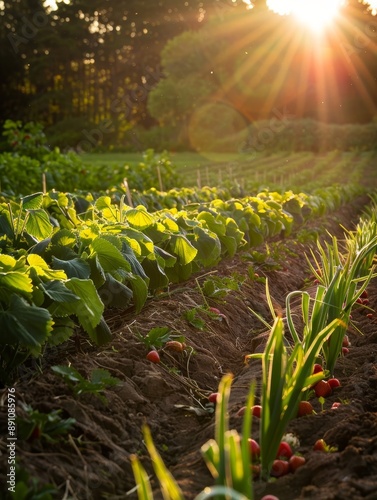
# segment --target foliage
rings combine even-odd
[[[39,356],[45,344],[58,345],[72,336],[77,325],[86,332],[93,343],[99,345],[110,341],[111,333],[103,316],[106,308],[127,309],[134,306],[136,312],[140,311],[149,295],[173,282],[183,281],[199,270],[214,265],[227,255],[232,256],[239,250],[254,247],[281,233],[290,234],[294,219],[284,207],[288,199],[303,211],[309,205],[311,217],[324,212],[334,198],[333,208],[350,196],[351,190],[323,190],[323,197],[262,191],[258,196],[224,201],[216,197],[216,189],[204,194],[214,200],[209,202],[199,202],[201,196],[190,190],[197,202],[186,205],[182,209],[168,208],[150,214],[143,205],[132,207],[126,204],[123,196],[116,205],[109,196],[101,196],[95,200],[91,195],[80,196],[54,191],[48,194],[36,193],[21,198],[19,202],[5,198],[0,204],[0,226],[3,234],[0,240],[0,325],[3,333],[1,345],[0,378],[6,381],[15,369],[30,355]],[[209,280],[208,293],[216,294],[224,286]],[[227,289],[234,287],[233,278],[227,278]]]
[[[90,380],[88,380],[81,375],[77,370],[70,366],[53,366],[52,371],[62,377],[71,388],[75,395],[88,394],[94,394],[105,403],[106,399],[102,393],[108,387],[119,385],[120,381],[117,377],[112,377],[108,371],[104,369],[94,369],[90,375]]]
[[[142,160],[136,167],[132,168],[128,165],[120,166],[114,169],[105,165],[87,166],[77,154],[71,151],[64,154],[57,148],[50,150],[46,145],[46,138],[40,124],[28,123],[24,125],[18,121],[6,120],[3,135],[7,137],[11,151],[0,154],[1,190],[9,195],[17,195],[38,191],[42,188],[69,191],[84,190],[97,192],[117,186],[122,186],[126,178],[130,187],[140,191],[154,187],[169,189],[176,185],[178,177],[175,171],[175,167],[166,151],[156,154],[151,147],[144,152]],[[164,185],[160,185],[160,178]]]
[[[251,385],[248,398],[248,403],[243,422],[242,437],[234,430],[228,430],[228,403],[232,376],[228,374],[223,377],[219,386],[219,394],[216,409],[215,437],[203,445],[202,453],[208,467],[216,482],[215,487],[205,488],[194,500],[205,500],[212,497],[221,498],[229,498],[235,500],[253,500],[252,479],[250,463],[250,451],[248,439],[251,431],[251,413],[250,409],[253,404],[255,385]],[[183,500],[183,494],[175,480],[165,465],[153,442],[149,428],[144,426],[143,431],[145,443],[151,459],[154,470],[159,482],[163,496],[166,500]],[[147,474],[136,455],[131,455],[131,462],[137,487],[138,496],[139,500],[153,500],[153,495],[151,485]]]
[[[76,421],[74,418],[61,419],[61,410],[54,410],[51,412],[46,414],[33,409],[30,405],[23,405],[23,409],[26,413],[25,418],[17,417],[17,428],[18,438],[27,440],[34,439],[44,439],[51,443],[55,443],[61,436],[70,432]]]
[[[284,337],[284,326],[282,318],[276,316],[264,353],[249,354],[246,358],[260,358],[262,362],[262,379],[260,441],[261,453],[260,457],[261,463],[261,474],[264,479],[268,478],[281,441],[286,431],[288,423],[297,416],[298,406],[304,391],[323,378],[323,372],[313,375],[313,368],[316,359],[323,345],[334,331],[339,324],[339,320],[335,319],[315,336],[310,343],[305,344],[305,338],[301,341],[296,341],[293,347],[286,347]]]

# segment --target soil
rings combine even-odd
[[[16,452],[20,467],[41,485],[53,484],[59,492],[52,498],[88,500],[136,498],[134,477],[130,465],[130,454],[137,454],[150,475],[156,499],[161,497],[143,440],[142,427],[145,422],[149,425],[155,444],[188,500],[193,499],[205,487],[215,483],[200,454],[201,445],[214,436],[214,406],[208,403],[208,394],[216,391],[222,376],[230,372],[234,375],[229,406],[230,427],[240,430],[242,419],[235,414],[245,403],[250,381],[260,381],[261,369],[258,359],[245,365],[245,355],[262,350],[268,334],[265,327],[249,310],[255,310],[271,323],[271,317],[266,300],[265,284],[249,278],[247,254],[222,261],[215,269],[207,270],[185,283],[173,286],[148,302],[141,313],[110,311],[106,317],[114,335],[111,344],[101,348],[91,345],[82,333],[64,345],[47,351],[41,362],[26,364],[14,385],[18,403],[17,412],[20,419],[25,415],[21,402],[45,413],[60,409],[62,418],[75,418],[76,422],[71,432],[52,444],[43,437],[27,441],[18,439]],[[377,315],[370,319],[362,307],[353,312],[353,323],[348,332],[351,343],[348,356],[340,357],[334,372],[342,384],[326,399],[323,410],[316,399],[311,400],[317,414],[293,419],[287,429],[300,439],[299,451],[306,459],[306,464],[295,472],[269,483],[255,481],[255,500],[270,492],[282,500],[314,499],[319,500],[377,500]],[[270,250],[278,254],[279,267],[268,262],[255,268],[259,275],[267,277],[276,310],[284,314],[285,297],[289,292],[314,286],[305,256],[316,243],[301,243],[294,237],[271,243]],[[239,290],[229,292],[222,300],[207,299],[208,305],[217,308],[226,316],[220,319],[202,313],[206,329],[197,329],[184,318],[185,311],[205,304],[198,287],[209,275],[245,277]],[[70,365],[87,377],[94,368],[105,368],[121,383],[104,391],[105,402],[92,393],[75,396],[65,382],[50,369],[57,364]],[[184,336],[187,346],[183,353],[160,349],[162,364],[154,364],[145,359],[148,350],[136,333],[146,335],[151,328],[164,326]],[[344,233],[340,225],[353,229],[367,200],[361,198],[316,223],[317,227],[343,239]],[[0,442],[1,483],[6,484],[6,438]],[[313,445],[319,437],[338,450],[331,453],[314,452]],[[2,435],[6,437],[6,390],[2,392],[0,422]],[[368,288],[371,309],[377,308],[377,284],[374,279]],[[254,417],[252,435],[258,440],[258,420]],[[343,403],[337,410],[331,410],[331,404],[336,401]]]

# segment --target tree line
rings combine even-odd
[[[58,145],[74,145],[85,139],[91,143],[117,144],[132,136],[131,130],[145,131],[156,127],[169,129],[176,128],[185,139],[212,133],[214,123],[223,123],[224,132],[237,134],[249,123],[279,115],[309,118],[335,123],[361,123],[373,120],[376,115],[377,44],[376,19],[367,5],[356,0],[348,0],[342,12],[342,20],[320,41],[289,17],[278,16],[268,9],[265,1],[250,2],[226,0],[74,0],[59,0],[54,8],[46,6],[42,0],[4,0],[0,8],[1,30],[0,59],[1,87],[0,122],[10,119],[41,122],[56,140]]]

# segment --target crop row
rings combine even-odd
[[[214,497],[242,500],[254,500],[253,477],[265,481],[294,472],[305,463],[305,457],[295,453],[298,437],[287,433],[288,424],[294,419],[315,413],[309,399],[317,397],[320,402],[342,383],[333,374],[339,356],[346,354],[348,341],[347,330],[352,320],[352,310],[368,303],[368,284],[376,275],[375,257],[377,249],[377,206],[372,202],[372,207],[361,219],[355,230],[347,232],[341,245],[336,236],[323,245],[318,242],[316,251],[307,262],[317,285],[313,293],[306,291],[293,291],[286,296],[285,318],[275,313],[267,285],[266,290],[273,322],[264,352],[251,354],[247,358],[260,359],[262,364],[262,384],[251,383],[245,407],[238,411],[238,415],[243,417],[241,435],[234,429],[229,429],[228,414],[228,405],[232,375],[225,375],[220,383],[218,393],[211,394],[208,399],[216,404],[215,436],[201,447],[202,455],[214,479],[215,485],[204,489],[195,500]],[[149,429],[144,427],[145,441],[165,498],[184,499],[178,485],[165,467],[153,443]],[[139,500],[153,500],[153,493],[146,473],[138,458],[133,455],[132,460]],[[298,311],[293,312],[291,306],[292,298],[301,297],[301,308],[300,329],[296,329]],[[251,414],[259,420],[259,441],[251,439]],[[315,451],[334,451],[320,438],[313,445]],[[253,403],[257,385],[261,385],[259,406]],[[279,500],[270,494],[261,500]],[[332,408],[336,410],[341,403],[334,403]]]
[[[67,340],[79,324],[95,344],[102,344],[111,340],[111,334],[103,315],[106,307],[122,309],[134,307],[136,312],[140,311],[148,297],[171,283],[185,280],[202,268],[212,266],[225,256],[233,256],[237,251],[257,246],[273,236],[290,234],[295,224],[302,223],[310,217],[317,217],[347,201],[358,192],[357,188],[350,187],[324,189],[321,196],[263,191],[258,196],[241,199],[223,200],[216,198],[209,202],[197,202],[180,209],[175,208],[149,212],[142,204],[135,207],[125,204],[124,197],[115,205],[107,195],[96,199],[82,198],[62,192],[36,193],[22,198],[20,202],[4,199],[0,205],[0,225],[2,236],[0,240],[0,328],[2,332],[0,377],[3,382],[9,379],[10,373],[30,355],[39,356],[45,343],[56,345]]]
[[[248,189],[259,189],[263,186],[267,186],[271,189],[284,189],[288,186],[294,190],[302,190],[309,191],[336,183],[342,184],[356,182],[364,176],[365,171],[375,158],[376,152],[363,152],[365,153],[333,151],[320,155],[309,152],[291,153],[277,153],[269,155],[256,154],[252,157],[245,156],[227,164],[211,164],[198,168],[188,166],[177,172],[185,175],[185,186],[193,186],[198,184],[198,179],[201,185],[220,185],[226,182],[236,182]]]

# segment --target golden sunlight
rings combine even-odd
[[[267,3],[270,9],[279,14],[284,15],[292,15],[298,19],[302,23],[309,27],[313,32],[320,33],[326,26],[330,24],[337,15],[344,1],[345,0],[316,0],[303,2],[302,0],[267,0]]]

